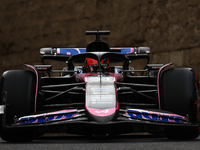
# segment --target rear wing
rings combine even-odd
[[[44,55],[48,54],[53,55],[74,55],[84,53],[86,53],[86,48],[41,48],[40,50],[40,54]],[[112,47],[114,48],[110,48],[110,52],[113,52],[121,54],[149,54],[150,52],[150,48],[148,47],[127,47],[123,48],[119,47]]]
[[[42,62],[44,65],[44,60],[48,59],[51,60],[62,61],[67,62],[70,57],[74,55],[85,53],[86,53],[86,48],[42,48],[41,47],[40,52],[42,55]],[[149,55],[150,51],[150,48],[148,47],[113,47],[114,48],[110,48],[109,52],[118,53],[118,54],[122,54],[126,55],[129,59],[129,60],[146,59],[147,59],[147,64],[149,63],[150,59]]]

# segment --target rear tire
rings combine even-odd
[[[188,116],[191,123],[194,124],[198,125],[199,121],[197,109],[198,105],[196,104],[197,98],[197,87],[194,85],[198,83],[195,79],[195,74],[191,68],[177,68],[175,69],[171,69],[163,71],[161,75],[161,96],[162,94],[161,103],[162,109],[168,111],[184,116]],[[198,127],[166,127],[165,130],[166,136],[170,139],[191,139],[196,138],[199,136],[199,132]]]
[[[34,99],[35,79],[35,75],[34,73],[30,71],[18,70],[10,70],[12,71],[8,71],[4,72],[0,81],[0,105],[6,105],[4,113],[5,114],[0,116],[0,135],[3,140],[13,142],[31,141],[34,137],[34,128],[19,129],[15,128],[16,129],[9,129],[4,126],[7,125],[12,125],[14,122],[14,117],[20,117],[34,112]],[[5,97],[6,95],[6,98],[2,98]]]

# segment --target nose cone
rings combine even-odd
[[[116,93],[116,87],[114,83],[114,77],[109,75],[105,76],[101,75],[97,76],[88,76],[88,81],[86,85],[86,112],[89,118],[94,121],[101,123],[105,123],[114,120],[118,113],[118,105]]]
[[[115,119],[118,113],[118,109],[116,108],[104,109],[100,109],[88,108],[87,112],[90,119],[91,119],[97,122],[102,123],[106,123]]]

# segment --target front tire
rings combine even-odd
[[[191,68],[174,68],[176,69],[171,69],[163,71],[161,75],[161,93],[162,97],[161,102],[162,109],[168,111],[184,116],[188,116],[189,117],[189,121],[194,125],[198,125],[199,124],[198,112],[197,97],[197,87],[194,85],[197,85],[197,82],[195,78],[195,74]],[[191,139],[196,138],[200,135],[199,134],[198,126],[193,126],[195,127],[166,127],[165,130],[166,136],[170,139]]]
[[[30,71],[18,70],[11,70],[3,73],[3,74],[0,81],[0,92],[1,90],[0,97],[0,105],[5,105],[4,115],[0,115],[0,135],[3,140],[13,142],[31,141],[34,137],[34,129],[32,128],[20,129],[14,128],[16,129],[9,129],[5,127],[5,125],[10,126],[14,123],[14,118],[16,117],[20,117],[26,115],[28,115],[34,111],[34,96],[35,90],[34,92],[35,86],[35,75],[34,73]]]

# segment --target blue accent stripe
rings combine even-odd
[[[121,54],[125,54],[132,53],[131,50],[131,48],[121,48],[121,52],[115,52]]]
[[[85,53],[86,51],[86,49],[84,48],[60,48],[60,54],[69,55],[74,55],[82,53]]]
[[[160,122],[181,123],[185,122],[185,117],[174,114],[163,113],[157,112],[153,112],[144,110],[134,109],[136,110],[132,109],[128,109],[126,114],[130,116],[132,120],[136,120],[138,119],[153,121]]]
[[[18,124],[27,124],[42,123],[56,121],[60,120],[58,121],[60,121],[68,119],[70,119],[75,116],[79,114],[78,113],[77,110],[64,110],[62,111],[61,111],[43,114],[36,115],[26,116],[19,118]]]
[[[69,114],[57,115],[53,116],[43,117],[30,117],[24,118],[19,121],[20,124],[29,124],[38,123],[42,123],[56,121],[60,121],[72,118],[74,115],[77,115],[77,113],[71,113]]]
[[[60,50],[60,52],[56,51],[60,54],[67,55],[74,55],[82,53],[85,53],[86,52],[86,48],[59,48]],[[131,49],[134,49],[132,48],[117,48],[122,50],[120,51],[122,52],[115,52],[121,54],[125,54],[132,53]]]

